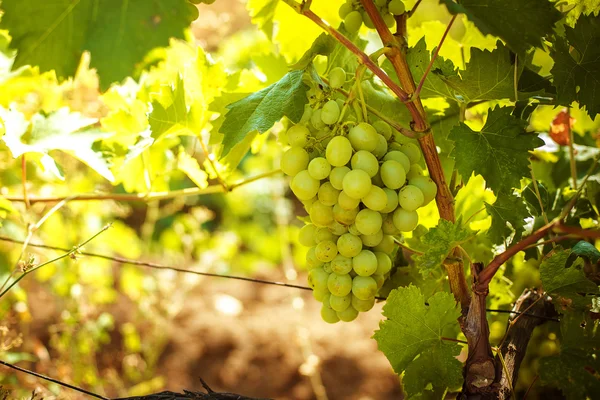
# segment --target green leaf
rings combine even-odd
[[[148,120],[151,130],[153,138],[157,140],[167,132],[171,132],[172,128],[177,127],[185,128],[188,124],[189,119],[188,114],[188,110],[186,105],[184,84],[181,76],[178,76],[176,87],[167,89],[169,105],[165,107],[159,99],[155,99],[151,102],[152,106],[152,110],[148,116]]]
[[[455,142],[455,147],[450,155],[456,160],[456,166],[460,174],[465,178],[469,177],[472,173],[481,174],[486,181],[487,186],[497,193],[510,190],[514,187],[519,187],[521,177],[530,176],[529,165],[529,151],[544,144],[544,142],[534,134],[529,134],[524,131],[528,123],[511,115],[511,108],[505,107],[497,107],[489,110],[487,120],[482,130],[478,132],[474,131],[464,123],[452,129],[449,138]]]
[[[57,0],[44,3],[42,9],[38,0],[6,0],[1,3],[4,11],[0,25],[0,29],[8,29],[12,38],[11,47],[18,50],[13,69],[26,65],[38,65],[42,71],[55,70],[59,77],[69,77],[75,74],[83,51],[91,51],[91,67],[97,69],[102,89],[106,89],[111,83],[133,75],[137,65],[141,63],[147,53],[155,48],[167,46],[171,37],[183,39],[185,30],[197,15],[197,9],[186,0],[104,0],[100,2],[88,1]]]
[[[273,22],[276,10],[280,0],[249,0],[247,4],[247,8],[250,12],[252,22],[258,26],[270,39],[273,35]]]
[[[262,134],[269,129],[285,115],[294,123],[299,121],[304,111],[304,106],[308,101],[306,94],[307,86],[302,80],[303,71],[291,71],[279,81],[260,91],[252,94],[227,106],[229,110],[226,115],[220,131],[224,134],[223,145],[223,155],[227,154],[235,144],[243,140],[246,135],[255,130]]]
[[[319,35],[312,45],[304,54],[299,61],[289,68],[294,69],[302,70],[307,68],[313,61],[315,57],[319,55],[328,56],[340,45],[338,43],[333,37],[326,33],[321,33],[323,34]]]
[[[442,337],[447,335],[453,338],[453,332],[459,328],[457,320],[461,314],[458,306],[452,295],[446,292],[438,292],[427,300],[428,305],[425,305],[425,300],[419,288],[412,285],[391,291],[383,308],[383,315],[388,318],[380,323],[380,329],[374,333],[374,337],[378,344],[378,348],[386,355],[396,373],[401,374],[404,370],[406,379],[405,388],[409,397],[425,392],[430,383],[434,393],[444,393],[447,388],[458,388],[462,382],[461,368],[462,364],[455,358],[460,352],[461,347],[456,343],[443,341]]]
[[[421,273],[425,276],[435,272],[442,264],[452,249],[473,237],[475,233],[468,228],[463,226],[461,219],[454,223],[446,220],[440,219],[438,225],[432,228],[425,234],[421,240],[421,248],[425,249],[424,254],[417,256],[413,258]]]
[[[523,54],[532,46],[541,47],[543,37],[550,34],[556,22],[561,18],[561,14],[549,0],[460,0],[459,5],[451,0],[440,0],[440,3],[444,3],[452,14],[464,13],[477,27],[484,34],[491,34],[499,37],[504,40],[513,51]]]
[[[600,260],[600,251],[590,243],[585,241],[580,241],[571,249],[572,253],[580,257],[583,257],[595,264]]]
[[[600,34],[600,17],[590,16],[581,16],[574,28],[565,26],[566,41],[562,38],[558,38],[551,50],[551,55],[554,60],[554,65],[551,71],[554,78],[553,83],[557,90],[557,101],[563,105],[569,105],[574,101],[578,101],[581,106],[585,106],[590,117],[594,118],[600,111],[600,82],[598,78],[600,74]]]
[[[506,243],[507,238],[514,233],[512,244],[520,240],[524,231],[525,222],[525,218],[531,217],[522,198],[512,194],[499,193],[496,201],[492,204],[486,202],[485,206],[488,213],[492,218],[492,223],[487,235],[491,240],[493,244]]]
[[[201,169],[197,160],[193,157],[186,153],[182,146],[180,148],[177,157],[177,168],[186,174],[194,183],[197,187],[202,188],[206,188],[208,185],[208,175],[205,171]]]

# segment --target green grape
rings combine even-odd
[[[317,301],[322,302],[323,302],[328,299],[328,296],[330,296],[330,293],[328,289],[324,290],[313,290],[312,293],[313,296]]]
[[[385,277],[382,275],[377,274],[373,274],[371,277],[375,280],[377,285],[377,289],[380,289],[383,285],[385,281]]]
[[[355,221],[355,225],[359,232],[363,235],[372,235],[376,233],[381,229],[382,225],[382,217],[379,212],[368,209],[362,209],[357,215]]]
[[[372,29],[376,28],[375,27],[374,23],[366,12],[364,12],[360,14],[362,14],[363,22],[367,28]]]
[[[312,289],[322,291],[327,290],[328,286],[328,279],[330,275],[321,267],[318,268],[315,268],[310,270],[308,274],[308,284]]]
[[[375,0],[375,4],[380,7],[388,6],[387,5],[388,0]]]
[[[371,188],[371,180],[367,172],[360,170],[352,170],[346,174],[343,180],[343,193],[355,199],[360,199],[368,194]]]
[[[338,199],[338,203],[340,207],[346,210],[352,210],[356,208],[357,208],[360,203],[360,199],[358,199],[351,197],[346,194],[346,192],[342,191],[339,196]]]
[[[320,202],[328,206],[332,206],[336,204],[341,190],[336,190],[330,182],[325,182],[319,188],[317,196]]]
[[[318,227],[316,231],[316,242],[319,243],[325,241],[332,241],[336,238],[334,238],[335,235],[326,227]]]
[[[366,312],[372,309],[375,303],[375,298],[373,297],[369,299],[365,300],[362,300],[357,297],[353,294],[352,296],[351,303],[352,307],[356,309],[357,311],[362,312]]]
[[[388,4],[388,8],[389,12],[395,15],[399,15],[403,14],[406,10],[403,1],[399,0],[391,0]]]
[[[353,155],[351,159],[351,165],[353,170],[362,170],[366,172],[371,177],[375,176],[379,168],[378,160],[372,153],[364,150],[360,150]]]
[[[404,232],[408,232],[412,231],[417,227],[418,223],[418,215],[416,211],[409,211],[399,208],[394,211],[393,216],[393,220],[394,224],[399,231]]]
[[[346,233],[339,237],[337,241],[337,247],[339,254],[345,257],[351,258],[357,255],[361,252],[362,248],[362,243],[361,238],[357,236],[350,233]]]
[[[325,263],[324,263],[322,267],[324,270],[326,272],[330,274],[332,273],[332,271],[331,266],[329,262]]]
[[[350,306],[341,312],[337,312],[337,315],[340,320],[346,322],[350,322],[354,320],[358,317],[359,312],[351,306]]]
[[[392,160],[388,160],[383,163],[380,170],[381,178],[385,186],[391,189],[398,189],[403,186],[406,180],[405,171],[401,164],[399,162]]]
[[[349,13],[353,11],[353,8],[351,4],[349,3],[345,3],[341,5],[338,12],[341,19],[344,19]]]
[[[351,304],[352,295],[350,293],[345,296],[339,296],[331,295],[329,299],[330,307],[336,311],[341,312],[347,309]]]
[[[369,250],[362,250],[359,254],[352,258],[352,262],[353,270],[360,276],[369,276],[373,274],[377,269],[377,259],[374,253]]]
[[[452,26],[450,27],[449,34],[452,39],[460,43],[465,35],[466,31],[466,28],[462,19],[461,18],[457,18],[454,22]]]
[[[391,272],[390,271],[392,267],[392,262],[389,256],[383,252],[377,251],[373,254],[375,254],[377,261],[377,267],[375,272],[374,273],[382,276],[389,272]]]
[[[298,241],[304,246],[309,247],[317,245],[315,234],[316,234],[317,227],[313,224],[307,224],[300,229],[298,237]]]
[[[348,295],[352,289],[353,279],[348,274],[344,274],[340,275],[335,273],[333,273],[328,276],[327,287],[332,294],[333,295],[342,297]]]
[[[353,235],[358,236],[362,235],[361,234],[356,227],[356,226],[353,222],[353,224],[349,226],[348,231],[350,233]]]
[[[321,309],[321,318],[327,323],[333,324],[338,322],[341,320],[338,316],[336,311],[332,309],[330,305],[324,302]]]
[[[358,299],[363,300],[369,300],[375,296],[378,290],[377,283],[372,277],[368,276],[357,276],[352,279],[352,292]]]
[[[411,164],[409,159],[405,154],[400,151],[395,150],[389,152],[384,156],[383,160],[385,161],[390,160],[394,160],[400,163],[403,167],[405,171],[409,171],[411,167]]]
[[[364,246],[370,247],[374,247],[378,245],[382,241],[383,237],[383,233],[381,229],[375,234],[371,235],[362,235],[360,236]]]
[[[400,232],[395,225],[393,221],[393,214],[388,214],[383,220],[382,226],[382,230],[385,235],[396,235],[400,233]]]
[[[309,129],[304,125],[300,124],[296,124],[291,127],[287,130],[287,136],[288,142],[290,146],[304,147],[307,143],[307,139],[310,133]]]
[[[385,13],[387,14],[384,14],[382,18],[383,18],[384,22],[388,28],[392,29],[395,25],[396,21],[393,14],[389,13]]]
[[[307,268],[311,269],[323,267],[323,262],[319,261],[316,257],[316,246],[312,246],[314,247],[310,247],[306,255],[306,260]]]
[[[373,154],[377,159],[380,159],[386,155],[388,149],[388,145],[387,141],[383,135],[379,134],[378,135],[378,142]]]
[[[290,184],[290,186],[294,194],[301,200],[309,200],[314,197],[315,197],[317,193],[320,186],[319,181],[312,178],[307,170],[302,170],[295,175]]]
[[[418,164],[412,164],[407,174],[406,175],[409,180],[414,178],[423,176],[423,168]]]
[[[287,150],[282,156],[280,165],[281,169],[286,175],[294,177],[298,173],[307,168],[309,161],[309,155],[303,148],[294,146]]]
[[[409,159],[411,164],[413,164],[417,163],[420,159],[421,155],[419,147],[413,143],[406,143],[401,146],[400,151],[404,153]]]
[[[379,210],[383,213],[390,213],[394,211],[397,207],[399,203],[398,202],[398,197],[397,192],[393,190],[386,187],[382,189],[386,195],[386,204],[383,209]]]
[[[418,176],[408,180],[410,185],[417,187],[421,190],[424,199],[423,206],[428,204],[436,197],[437,191],[437,186],[433,180],[427,177],[423,176]]]
[[[391,139],[392,135],[392,129],[389,124],[381,120],[375,122],[371,125],[376,129],[377,132],[383,136],[386,140],[386,141]]]
[[[351,143],[346,137],[340,136],[335,136],[329,143],[326,148],[326,159],[332,166],[337,167],[341,167],[346,165],[350,160],[353,152]]]
[[[340,236],[345,233],[347,233],[348,230],[347,226],[343,225],[337,221],[333,221],[328,227],[328,228],[334,235],[339,237]],[[335,218],[335,213],[334,215],[334,220]]]
[[[362,16],[360,12],[358,11],[351,11],[351,12],[347,14],[344,18],[344,24],[348,32],[353,33],[358,32],[362,24]]]
[[[377,135],[377,131],[369,124],[362,122],[350,129],[348,134],[348,138],[353,148],[357,151],[361,150],[365,150],[370,152],[374,151],[377,146],[378,139]]]
[[[342,87],[346,80],[346,73],[343,68],[337,67],[332,69],[329,73],[329,83],[330,87],[336,89]],[[340,7],[340,11],[341,10],[341,8],[348,4],[346,3]]]
[[[378,252],[382,252],[386,254],[391,254],[394,250],[396,248],[396,244],[394,240],[393,236],[392,236],[388,234],[384,234],[381,241],[378,245],[374,246],[373,249],[374,250]]]
[[[315,249],[315,255],[317,259],[323,262],[329,262],[333,260],[338,253],[337,247],[335,241],[324,241],[319,243],[318,243]]]
[[[411,185],[407,185],[399,191],[399,205],[405,210],[409,211],[413,211],[417,209],[423,205],[424,201],[424,197],[422,191],[418,187]]]
[[[358,207],[348,210],[343,208],[340,204],[333,205],[333,214],[334,220],[343,225],[348,226],[355,222],[354,221],[359,210]]]
[[[352,270],[352,259],[339,254],[331,261],[331,268],[332,272],[340,275],[347,274]]]
[[[315,157],[308,165],[308,171],[311,176],[312,177],[317,180],[321,180],[327,178],[331,170],[331,166],[325,158],[321,157]]]
[[[326,205],[319,201],[315,201],[311,206],[309,214],[311,222],[315,225],[319,227],[326,227],[331,224],[334,220],[332,207]]]
[[[329,180],[334,189],[341,190],[343,189],[343,179],[345,175],[349,172],[350,172],[350,168],[349,168],[345,166],[340,166],[342,167],[337,167],[333,168],[329,176]]]
[[[311,207],[314,202],[318,201],[318,200],[317,196],[315,196],[308,200],[303,200],[302,203],[307,213],[309,213]]]
[[[377,185],[375,186],[383,187],[385,186],[381,178],[380,171],[381,170],[379,170],[376,175],[372,178],[371,183],[372,181],[372,185]]]
[[[379,211],[383,210],[386,206],[388,201],[388,196],[384,190],[378,186],[372,185],[371,189],[367,195],[362,198],[362,202],[370,209],[375,211]]]
[[[317,110],[313,110],[313,112],[311,116],[311,123],[313,127],[317,130],[322,130],[327,125],[322,121],[321,114],[322,113],[321,109],[315,109]]]
[[[312,115],[313,111],[310,105],[308,104],[306,104],[304,108],[304,111],[299,123],[304,124],[310,122]]]
[[[335,100],[330,100],[322,107],[321,118],[325,124],[330,125],[334,124],[337,122],[340,115],[340,108]]]

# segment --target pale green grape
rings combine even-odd
[[[377,267],[375,272],[374,273],[382,276],[389,272],[391,272],[390,271],[392,267],[392,262],[389,256],[383,252],[377,251],[373,254],[375,254],[377,261]]]
[[[354,221],[359,210],[358,207],[349,210],[345,209],[338,204],[333,206],[333,214],[334,220],[343,225],[348,226],[355,222]]]
[[[302,200],[302,204],[303,204],[305,209],[307,213],[309,213],[311,207],[314,202],[318,201],[318,200],[317,196],[315,196],[308,200]]]
[[[423,168],[418,164],[412,164],[410,168],[410,169],[406,175],[409,180],[414,178],[423,176]]]
[[[311,269],[318,268],[323,266],[323,262],[317,259],[316,256],[316,246],[313,246],[308,249],[306,256],[306,260],[307,268]]]
[[[331,261],[331,268],[332,272],[340,275],[347,274],[352,270],[352,259],[339,254]]]
[[[348,274],[344,274],[340,275],[335,273],[333,273],[328,276],[327,287],[332,294],[333,295],[343,297],[341,296],[345,296],[351,292],[353,283],[353,279]]]
[[[321,309],[321,316],[323,320],[327,323],[333,324],[339,322],[340,320],[335,310],[333,310],[329,304],[324,302]]]
[[[337,167],[341,167],[347,164],[350,160],[353,152],[351,143],[346,137],[340,136],[335,136],[329,143],[326,148],[326,159],[332,166]]]
[[[321,110],[321,118],[324,123],[328,125],[331,125],[336,123],[340,115],[340,108],[335,100],[330,100],[324,104]]]
[[[418,223],[418,215],[416,211],[408,211],[401,208],[397,208],[393,215],[393,220],[394,224],[399,231],[404,232],[408,232],[412,231],[417,227]]]
[[[353,270],[360,276],[369,276],[373,274],[377,269],[377,259],[374,253],[369,250],[362,250],[359,254],[352,258],[352,262]]]
[[[388,144],[385,138],[380,134],[378,134],[378,140],[377,145],[374,151],[373,150],[373,155],[378,159],[380,159],[385,156],[388,150]]]
[[[349,13],[353,11],[353,9],[352,4],[348,3],[345,3],[341,5],[338,12],[341,19],[344,19]],[[331,79],[331,72],[330,74],[330,81]]]
[[[384,190],[378,186],[372,185],[371,189],[367,195],[362,198],[362,202],[370,209],[375,211],[379,211],[383,210],[386,206],[388,202],[388,196]],[[395,203],[394,209],[396,205]]]
[[[342,87],[346,80],[346,73],[343,68],[337,67],[332,69],[329,73],[329,86],[335,89]],[[346,3],[340,7],[340,11],[341,13],[342,8],[348,4]]]
[[[340,254],[345,257],[351,258],[357,255],[361,252],[362,248],[362,243],[361,238],[357,236],[350,233],[346,233],[339,237],[337,241],[337,249]]]
[[[322,121],[321,114],[322,113],[321,109],[315,109],[317,110],[313,110],[313,112],[311,116],[311,123],[313,127],[317,130],[322,130],[327,125]]]
[[[321,267],[318,268],[315,268],[310,270],[308,274],[308,285],[315,290],[323,291],[328,289],[328,279],[330,275]]]
[[[409,159],[411,163],[412,164],[413,164],[417,163],[420,159],[421,155],[419,147],[416,144],[412,143],[407,143],[402,145],[400,151],[404,153]]]
[[[329,262],[333,260],[338,253],[337,247],[335,241],[324,241],[319,243],[318,243],[315,249],[315,255],[317,259],[323,262]]]
[[[373,274],[371,277],[375,280],[377,285],[377,289],[380,289],[383,285],[385,281],[385,277],[382,275],[377,274]]]
[[[368,14],[365,12],[360,13],[362,14],[363,22],[367,28],[372,29],[376,28],[375,27],[375,26]]]
[[[348,134],[348,138],[353,148],[357,151],[361,150],[365,150],[370,152],[374,151],[377,146],[378,141],[377,132],[372,125],[362,122],[352,128],[351,128]]]
[[[388,152],[384,157],[383,160],[385,161],[390,160],[394,160],[400,163],[403,167],[405,171],[409,171],[411,167],[411,164],[409,159],[405,154],[400,151],[396,150]]]
[[[347,195],[346,192],[342,191],[338,197],[338,203],[340,207],[346,210],[352,210],[356,208],[357,208],[360,203],[360,199],[354,198]]]
[[[326,272],[330,274],[332,273],[332,271],[331,267],[330,262],[326,262],[328,263],[324,263],[322,267],[324,270]]]
[[[350,168],[349,168],[345,166],[340,166],[342,167],[337,167],[333,168],[329,176],[329,180],[334,189],[341,190],[343,189],[343,179],[345,175],[349,172],[350,172]]]
[[[318,243],[324,241],[330,241],[337,240],[332,232],[326,227],[318,227],[315,234],[316,236],[316,242]]]
[[[372,185],[375,185],[383,188],[384,184],[381,178],[380,171],[380,169],[375,176],[371,179]]]
[[[362,209],[357,215],[355,221],[355,225],[359,232],[363,235],[372,235],[377,233],[381,229],[382,225],[382,217],[379,212],[368,209]]]
[[[450,27],[449,34],[452,39],[460,43],[462,40],[466,32],[466,28],[461,18],[459,16],[454,22],[452,26]]]
[[[357,151],[352,157],[351,162],[352,170],[362,170],[366,172],[371,177],[375,176],[379,168],[378,160],[372,153],[364,150]]]
[[[387,5],[388,0],[375,0],[375,4],[380,7],[388,6]]]
[[[384,219],[383,217],[382,230],[385,235],[396,235],[400,233],[400,232],[393,222],[393,214],[389,213]]]
[[[326,205],[319,201],[315,201],[311,206],[309,215],[312,223],[319,227],[326,227],[331,224],[334,220],[332,207]]]
[[[332,206],[336,204],[341,190],[336,190],[330,182],[325,182],[319,188],[317,196],[320,202],[328,206]]]
[[[347,309],[351,304],[352,295],[349,292],[347,295],[343,296],[339,296],[331,295],[329,299],[329,303],[331,308],[338,312],[341,312]]]
[[[316,233],[317,227],[313,224],[307,224],[300,229],[298,237],[298,241],[304,246],[309,247],[317,245],[316,238]]]
[[[399,203],[398,202],[398,197],[397,192],[393,190],[386,187],[382,189],[386,195],[386,204],[382,210],[378,210],[384,213],[390,213],[394,211],[397,207]]]
[[[389,124],[383,121],[380,120],[375,122],[371,125],[376,129],[377,132],[383,136],[386,140],[386,141],[391,139],[392,135],[392,129]]]
[[[287,136],[288,142],[291,146],[304,147],[307,143],[307,139],[310,134],[309,129],[305,125],[297,124],[290,127],[287,131]]]
[[[428,177],[422,176],[418,176],[408,180],[410,185],[417,187],[421,190],[424,199],[423,206],[429,204],[436,197],[437,191],[437,186],[433,180]]]
[[[357,276],[352,279],[352,292],[358,299],[363,300],[369,300],[375,296],[378,290],[377,283],[372,277],[368,276]]]
[[[308,165],[308,171],[311,176],[312,177],[317,180],[321,180],[328,177],[331,170],[331,166],[325,158],[321,157],[315,157]]]
[[[387,27],[391,29],[392,28],[395,26],[396,21],[393,15],[394,14],[386,13],[382,17]]]
[[[312,115],[313,111],[310,105],[308,104],[306,104],[304,108],[304,111],[302,116],[299,122],[300,123],[304,124],[310,122]]]
[[[312,293],[313,297],[318,301],[320,302],[324,302],[330,295],[330,293],[328,289],[324,290],[313,290]]]
[[[388,160],[383,163],[380,170],[381,178],[386,187],[393,189],[397,189],[404,185],[406,180],[405,171],[401,164],[399,162],[392,160]]]
[[[399,203],[401,207],[405,210],[409,211],[413,211],[417,209],[423,205],[424,201],[424,197],[422,191],[418,187],[411,185],[407,185],[399,191]]]
[[[344,225],[336,221],[333,221],[328,227],[328,228],[334,235],[339,237],[340,236],[345,233],[347,233],[348,229],[347,226]],[[334,215],[334,220],[335,218],[335,213]]]
[[[362,235],[361,234],[356,227],[356,226],[353,222],[353,224],[349,226],[348,231],[350,233],[353,235],[358,236]]]
[[[362,16],[360,12],[358,11],[352,11],[346,15],[344,19],[344,23],[347,31],[351,33],[353,33],[357,32],[360,28],[362,24]]]
[[[282,155],[280,168],[286,175],[290,176],[294,176],[303,170],[307,168],[309,161],[309,155],[303,148],[294,146],[289,149]]]
[[[354,320],[358,317],[359,312],[351,306],[350,306],[341,312],[337,312],[337,315],[340,320],[346,322],[350,322]]]
[[[350,197],[356,199],[360,199],[368,194],[371,188],[371,180],[367,172],[360,170],[352,170],[346,174],[343,180],[343,192]]]
[[[391,254],[397,246],[394,240],[393,236],[392,236],[388,234],[384,234],[380,243],[377,245],[373,247],[373,250],[380,252],[382,252],[387,254]]]
[[[353,294],[352,296],[351,303],[352,307],[356,309],[357,311],[362,312],[366,312],[372,309],[375,303],[375,298],[373,297],[369,299],[365,300],[362,300],[357,297]]]
[[[388,4],[388,8],[389,12],[395,15],[399,15],[403,14],[406,10],[403,1],[399,0],[391,0]]]
[[[318,190],[320,186],[319,181],[311,177],[307,170],[302,170],[295,175],[290,184],[290,186],[294,194],[301,200],[309,200],[317,195]]]
[[[374,247],[381,243],[381,242],[383,238],[383,233],[381,229],[375,234],[371,235],[362,235],[360,236],[364,246],[370,247]]]

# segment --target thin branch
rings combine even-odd
[[[27,211],[31,206],[31,205],[28,198],[27,185],[27,180],[26,159],[26,153],[25,153],[21,155],[22,185],[23,193],[23,197]]]
[[[468,344],[468,342],[463,340],[456,339],[445,337],[440,337],[440,339],[444,341],[449,341],[464,344]]]

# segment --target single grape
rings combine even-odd
[[[280,168],[287,175],[293,177],[301,171],[306,169],[308,165],[309,161],[309,155],[302,147],[298,147],[294,146],[289,149],[282,155]]]
[[[377,159],[382,159],[380,158],[384,157],[388,150],[388,145],[387,141],[383,135],[379,134],[378,135],[378,142],[373,154]]]
[[[325,158],[321,157],[315,157],[308,165],[308,171],[311,176],[312,177],[317,180],[321,180],[328,177],[331,170],[331,166]]]
[[[325,304],[325,302],[324,302],[321,309],[321,316],[323,320],[324,321],[328,323],[332,324],[336,323],[340,321],[340,319],[337,314],[337,313],[329,304]]]
[[[433,180],[427,177],[423,176],[418,176],[408,180],[410,185],[415,186],[419,188],[423,195],[424,200],[423,202],[423,206],[429,204],[436,197],[437,193],[437,186]]]
[[[328,289],[324,290],[313,290],[312,293],[313,296],[317,301],[322,302],[323,302],[328,299],[328,296],[330,296],[330,293]]]
[[[351,234],[359,237],[361,234],[356,227],[356,226],[353,222],[353,224],[349,226],[348,231]]]
[[[333,221],[328,227],[328,228],[334,235],[339,237],[340,236],[345,233],[347,233],[348,229],[347,226],[344,225],[336,221]],[[335,215],[334,213],[334,217],[335,219]]]
[[[333,168],[329,176],[329,180],[334,189],[341,190],[343,189],[343,179],[345,175],[349,172],[350,172],[350,168],[349,168],[345,166],[340,166],[342,167],[337,167]]]
[[[406,175],[408,180],[418,177],[423,176],[424,174],[423,168],[418,164],[412,164],[407,174]]]
[[[374,253],[369,250],[362,250],[358,255],[352,258],[352,262],[353,270],[360,276],[369,276],[373,274],[377,269],[377,259]]]
[[[392,253],[396,247],[397,246],[394,240],[393,236],[392,236],[388,234],[384,234],[381,241],[378,245],[374,246],[373,249],[374,250],[378,252],[382,252],[386,254],[392,254]]]
[[[318,190],[320,186],[319,181],[311,177],[307,170],[302,170],[295,175],[290,184],[290,186],[294,194],[301,200],[309,200],[317,195]]]
[[[339,237],[337,241],[337,247],[339,254],[345,257],[351,258],[359,254],[362,249],[362,243],[361,238],[357,236],[350,233],[346,233]]]
[[[337,167],[341,167],[346,165],[350,160],[353,152],[351,143],[346,137],[340,136],[335,136],[329,143],[326,148],[326,159],[332,166]]]
[[[366,27],[370,29],[374,29],[375,27],[374,23],[366,12],[364,12],[360,14],[362,14],[363,22]]]
[[[381,229],[382,225],[382,217],[379,212],[368,209],[362,209],[357,215],[355,221],[355,225],[359,232],[363,235],[372,235],[377,233]]]
[[[309,247],[317,245],[315,234],[316,234],[317,227],[313,224],[307,224],[300,229],[298,237],[298,241],[304,246]]]
[[[405,154],[400,151],[395,150],[389,152],[384,156],[383,160],[385,161],[390,160],[394,160],[400,163],[403,167],[405,171],[409,171],[411,167],[411,164],[409,159]]]
[[[338,240],[334,237],[335,235],[326,227],[318,227],[315,234],[317,244],[318,243],[325,241],[331,241]]]
[[[317,196],[320,202],[328,206],[332,206],[336,204],[341,190],[336,190],[330,182],[325,182],[319,188]]]
[[[376,129],[377,132],[383,136],[386,140],[390,140],[392,136],[392,129],[389,124],[381,120],[379,120],[375,122],[371,125]]]
[[[311,116],[311,123],[313,127],[317,130],[322,130],[326,125],[323,121],[321,117],[322,112],[321,109],[316,109],[318,110],[314,110]]]
[[[393,222],[393,214],[391,213],[384,218],[383,217],[382,230],[385,235],[396,235],[400,233],[400,232]]]
[[[345,209],[338,204],[333,206],[333,214],[334,220],[343,225],[348,226],[355,222],[354,221],[359,210],[358,207],[349,210]]]
[[[370,209],[376,211],[380,211],[384,209],[387,205],[388,197],[385,191],[378,186],[372,185],[371,189],[367,195],[362,198],[362,202]]]
[[[314,246],[309,248],[306,255],[306,260],[307,268],[311,269],[323,267],[323,262],[319,261],[316,257],[316,246]]]
[[[365,150],[370,152],[374,151],[377,146],[378,141],[377,132],[372,125],[362,122],[352,128],[351,128],[348,134],[348,138],[353,148],[357,151],[361,150]]]
[[[352,270],[352,259],[339,254],[331,261],[331,266],[332,272],[340,275],[347,274]]]
[[[287,136],[288,142],[290,146],[304,147],[307,143],[307,139],[310,134],[309,129],[305,125],[301,124],[297,124],[290,127],[287,131]]]
[[[330,262],[326,262],[328,263],[324,263],[322,267],[324,270],[326,272],[330,274],[332,273],[332,271],[331,267]]]
[[[343,192],[350,197],[357,199],[361,199],[363,197],[367,195],[371,188],[371,180],[367,172],[360,170],[352,170],[346,174],[343,180]]]
[[[357,318],[359,313],[354,307],[350,306],[341,312],[337,312],[337,315],[340,320],[346,322],[350,322]]]
[[[352,281],[352,292],[358,299],[363,300],[368,300],[372,298],[376,295],[378,289],[376,281],[372,277],[368,276],[355,276]]]
[[[396,21],[393,14],[389,13],[385,13],[387,14],[384,14],[382,18],[383,18],[384,22],[388,28],[392,29],[395,25]]]
[[[347,309],[351,304],[352,294],[349,293],[345,296],[339,296],[331,295],[329,299],[330,307],[336,311],[341,312]]]
[[[394,211],[393,216],[393,220],[394,224],[399,231],[404,232],[408,232],[412,231],[417,227],[418,223],[418,215],[416,211],[409,211],[399,208]]]
[[[348,32],[353,33],[358,32],[362,24],[362,16],[360,12],[358,11],[352,11],[346,15],[344,19],[344,24]]]
[[[328,289],[328,279],[330,275],[329,273],[325,272],[323,268],[319,267],[320,268],[315,268],[309,271],[308,276],[308,285],[315,290],[323,291]]]
[[[347,195],[346,192],[342,191],[339,196],[338,199],[338,203],[340,207],[346,210],[352,210],[356,208],[357,208],[360,203],[360,199],[354,198]]]
[[[371,183],[372,181],[372,185],[377,185],[375,186],[383,187],[385,186],[381,178],[380,170],[379,170],[376,175],[372,178]]]
[[[372,309],[375,303],[375,298],[373,297],[369,299],[365,300],[362,300],[357,297],[353,294],[352,296],[351,303],[352,307],[356,309],[357,311],[362,312],[366,312]]]
[[[330,100],[322,106],[321,118],[324,123],[328,125],[331,125],[336,123],[340,115],[340,108],[335,100]]]
[[[406,180],[405,171],[401,164],[399,162],[392,160],[388,160],[383,163],[380,170],[381,178],[386,187],[393,189],[397,189],[404,185]]]
[[[313,110],[309,104],[306,104],[304,108],[304,111],[299,123],[304,124],[310,122],[312,116]]]
[[[394,211],[397,207],[399,203],[398,202],[398,197],[397,192],[393,190],[386,187],[382,189],[386,195],[386,204],[383,209],[379,210],[377,210],[383,213],[390,213]]]
[[[385,277],[382,275],[377,274],[373,274],[371,277],[375,280],[377,285],[377,289],[380,289],[383,285],[385,281]]]
[[[411,185],[407,185],[399,191],[399,205],[405,210],[409,211],[413,211],[417,209],[423,205],[424,201],[424,197],[422,191],[418,187]]]
[[[380,275],[384,275],[390,271],[392,267],[392,262],[389,256],[383,252],[377,251],[373,254],[375,254],[377,261],[377,267],[375,272],[373,273]]]
[[[399,0],[391,0],[388,4],[388,8],[389,12],[395,15],[399,15],[403,14],[406,10],[403,1]]]
[[[337,67],[332,69],[329,73],[329,86],[335,89],[342,87],[346,80],[346,73],[343,68]],[[340,7],[340,11],[341,9],[348,3],[346,3]]]
[[[412,143],[407,143],[402,145],[400,151],[404,153],[409,159],[411,163],[412,164],[413,164],[417,163],[420,159],[421,155],[419,147],[416,144]]]
[[[325,241],[318,243],[315,249],[315,255],[317,259],[323,262],[329,262],[333,260],[338,253],[337,247],[335,242],[331,241]]]
[[[353,8],[351,3],[345,3],[341,5],[338,12],[339,16],[341,19],[345,19],[345,18],[349,13],[353,11]],[[331,77],[331,72],[330,75]]]
[[[450,27],[449,34],[452,39],[460,43],[465,35],[466,31],[466,28],[462,19],[461,18],[457,18],[454,22],[452,26]]]
[[[331,224],[334,220],[332,207],[326,205],[319,201],[315,201],[311,206],[309,214],[312,223],[319,227],[326,227]]]
[[[332,294],[333,295],[343,297],[341,296],[345,296],[351,292],[353,283],[353,279],[347,274],[340,275],[335,273],[333,273],[328,276],[327,287]]]
[[[383,233],[381,229],[375,234],[371,235],[362,235],[360,236],[364,246],[369,247],[374,247],[378,245],[382,241],[383,237]]]
[[[372,153],[364,150],[360,150],[353,155],[351,159],[351,165],[353,170],[357,170],[359,169],[365,171],[371,177],[375,176],[379,168],[378,160]]]

